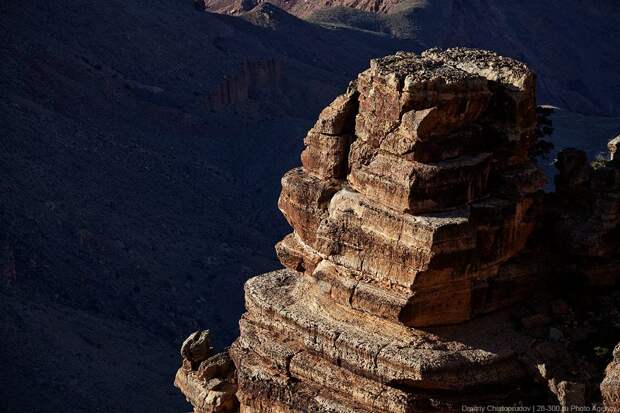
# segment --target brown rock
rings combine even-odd
[[[613,361],[607,366],[604,379],[600,386],[600,388],[604,404],[607,411],[614,412],[620,411],[620,344],[616,346],[613,352]]]
[[[523,384],[531,370],[545,373],[542,382],[557,380],[556,393],[567,403],[578,399],[579,386],[555,375],[554,361],[529,355],[531,338],[516,330],[507,311],[501,309],[530,296],[542,274],[542,264],[530,242],[541,212],[541,174],[527,153],[535,138],[534,76],[523,64],[491,53],[466,49],[431,50],[420,55],[401,53],[372,61],[370,68],[359,75],[354,87],[324,110],[306,138],[301,167],[284,175],[279,207],[294,231],[275,246],[279,259],[288,268],[253,278],[245,286],[246,311],[240,322],[240,336],[230,349],[235,366],[241,412],[369,412],[461,411],[461,404],[508,405],[530,398]],[[190,376],[203,379],[202,390],[226,371],[215,360],[191,369]],[[184,393],[197,404],[209,396],[188,384]]]
[[[481,401],[498,401],[511,396],[486,390],[477,393],[483,384],[493,389],[493,383],[516,382],[526,373],[516,358],[516,353],[526,347],[526,341],[506,324],[489,319],[477,321],[470,325],[446,328],[435,334],[398,326],[382,319],[332,307],[315,299],[314,285],[294,272],[283,270],[251,279],[246,285],[246,304],[248,311],[241,321],[241,336],[233,346],[232,353],[239,370],[239,397],[243,411],[261,410],[265,405],[286,406],[285,411],[312,411],[313,406],[335,405],[346,411],[372,412],[377,411],[409,411],[432,400],[447,409],[457,408],[459,394],[467,390]],[[483,328],[487,335],[476,334]],[[425,392],[415,392],[416,388],[424,388]]]
[[[353,139],[350,135],[328,135],[320,133],[313,129],[308,134],[304,141],[306,146],[301,156],[301,160],[305,171],[315,175],[322,179],[328,179],[332,178],[341,179],[345,178],[347,173],[347,158],[350,144]]]
[[[279,260],[286,267],[299,272],[311,274],[322,259],[318,252],[306,245],[295,232],[288,235],[281,241],[276,244],[276,252]]]
[[[238,401],[235,395],[237,388],[234,365],[227,350],[213,355],[213,349],[210,345],[210,339],[209,330],[195,332],[186,339],[182,346],[181,353],[183,357],[183,364],[175,376],[174,384],[185,396],[188,401],[194,408],[194,413],[225,413],[238,411]]]
[[[407,160],[387,153],[380,152],[366,165],[362,165],[352,168],[349,180],[352,187],[368,197],[396,210],[411,213],[420,213],[439,210],[463,205],[482,197],[485,193],[490,169],[490,154],[484,153],[474,156],[465,156],[432,164],[425,164]]]
[[[620,156],[620,135],[608,142],[608,147],[610,154],[610,159],[613,160],[618,160]]]
[[[325,109],[306,138],[301,168],[288,172],[283,179],[279,205],[294,231],[276,246],[279,259],[288,268],[254,278],[246,283],[246,312],[240,323],[241,334],[231,351],[238,370],[239,396],[242,412],[324,411],[351,412],[458,410],[463,399],[502,404],[519,400],[519,383],[529,371],[522,362],[530,339],[514,330],[504,314],[470,321],[473,317],[495,311],[530,295],[540,271],[536,255],[525,250],[540,212],[540,173],[527,154],[535,124],[534,75],[522,64],[490,53],[456,49],[445,51],[432,50],[420,56],[405,52],[375,60],[357,79],[355,97],[348,92]],[[574,393],[569,386],[563,388],[567,398]],[[532,365],[547,365],[535,359]],[[433,327],[453,323],[457,326]]]
[[[338,97],[327,107],[321,112],[317,121],[313,129],[318,133],[329,135],[338,135],[353,134],[355,125],[355,116],[357,109],[358,101],[358,93],[353,86],[344,94]]]
[[[193,364],[198,364],[205,360],[212,355],[213,349],[210,344],[210,333],[208,329],[203,331],[197,331],[191,334],[183,343],[181,349],[181,356]]]
[[[570,412],[585,408],[585,385],[586,384],[568,381],[561,381],[556,384],[552,379],[550,388],[556,396],[562,411]]]
[[[302,168],[290,170],[282,179],[282,192],[278,202],[278,206],[289,223],[304,242],[313,246],[318,226],[323,216],[327,211],[328,204],[332,196],[337,192],[340,187],[339,182],[325,181],[307,174]]]

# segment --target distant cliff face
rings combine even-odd
[[[397,6],[408,1],[404,0],[319,0],[315,1],[299,0],[204,0],[205,8],[210,11],[229,14],[240,14],[251,10],[258,5],[265,3],[270,3],[291,13],[301,17],[306,17],[319,10],[332,7],[349,7],[371,12],[390,13]]]
[[[207,110],[214,111],[220,111],[225,109],[245,102],[250,99],[260,101],[261,95],[276,95],[281,92],[281,83],[283,79],[282,66],[281,61],[274,59],[264,59],[266,60],[249,61],[243,62],[236,73],[225,76],[220,83],[212,90],[208,94],[206,98],[206,104]]]
[[[275,212],[280,175],[295,164],[302,136],[317,112],[365,66],[369,58],[395,50],[394,40],[352,30],[327,30],[291,16],[277,31],[251,25],[241,19],[195,11],[190,2],[166,0],[152,2],[71,0],[56,3],[29,0],[1,4],[0,20],[3,36],[0,70],[0,164],[3,171],[0,192],[0,411],[73,411],[181,411],[184,401],[169,390],[169,372],[176,365],[174,337],[180,337],[202,324],[217,327],[216,346],[228,344],[237,336],[237,316],[243,312],[242,285],[251,274],[275,268],[273,245],[286,231],[285,221]],[[199,301],[211,308],[197,320],[191,307]],[[143,362],[145,358],[159,360],[157,372]],[[125,398],[127,388],[141,389]]]

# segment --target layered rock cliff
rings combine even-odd
[[[620,210],[620,165],[616,153],[618,138],[609,142],[610,159],[600,158],[591,163],[583,150],[569,149],[560,152],[556,165],[559,171],[556,181],[557,192],[551,196],[548,203],[549,221],[553,222],[552,237],[554,268],[565,274],[573,274],[586,280],[589,284],[608,287],[616,285],[620,277]]]
[[[269,0],[268,2],[273,4],[293,14],[300,16],[309,16],[315,11],[331,7],[349,7],[371,12],[375,12],[386,13],[392,11],[405,1],[401,0],[317,0],[313,1],[287,0]],[[213,12],[232,14],[241,14],[249,11],[261,4],[268,3],[264,0],[195,0],[203,3],[205,9]]]
[[[613,279],[618,246],[603,247],[619,228],[615,161],[606,162],[596,173],[564,153],[559,160],[558,197],[547,200],[540,189],[545,181],[531,154],[537,139],[536,127],[535,76],[524,64],[490,52],[461,48],[444,50],[432,49],[420,54],[402,53],[376,60],[324,111],[306,137],[301,166],[284,175],[279,207],[294,230],[275,247],[284,269],[250,279],[245,286],[246,312],[240,322],[240,335],[229,351],[236,367],[235,389],[241,412],[361,412],[459,411],[466,405],[511,405],[547,402],[549,397],[565,409],[585,405],[595,375],[585,359],[571,352],[556,324],[576,326],[565,302],[511,305],[535,296],[551,274],[549,262],[558,255],[544,240],[562,235],[571,246],[569,262],[606,257],[593,279]],[[197,391],[182,385],[199,372],[185,360],[176,383],[200,412],[214,411],[194,402]],[[577,197],[579,189],[589,209],[566,209],[567,194]],[[205,383],[200,400],[213,399],[213,391]],[[572,244],[585,232],[587,250]],[[584,211],[594,212],[594,216],[584,220]]]
[[[280,90],[280,85],[283,76],[282,72],[282,63],[275,59],[265,59],[267,60],[249,61],[243,62],[237,72],[232,75],[224,77],[219,85],[207,94],[206,99],[206,109],[212,111],[220,111],[234,105],[237,105],[253,98],[257,100],[260,95],[276,95]]]

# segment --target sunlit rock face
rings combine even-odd
[[[549,200],[546,204],[547,220],[552,225],[549,238],[552,242],[549,249],[552,262],[558,276],[572,276],[592,286],[611,287],[618,285],[620,278],[620,184],[620,162],[617,156],[617,149],[620,139],[617,137],[609,142],[609,156],[598,159],[590,163],[584,150],[568,149],[559,152],[556,164],[559,173],[555,178],[557,191],[549,196]]]
[[[474,318],[526,298],[537,283],[537,268],[528,244],[539,215],[542,175],[527,155],[536,138],[535,77],[522,63],[487,52],[468,49],[432,50],[419,55],[402,53],[376,60],[326,109],[306,137],[301,166],[283,176],[279,207],[294,230],[275,247],[280,259],[287,269],[253,278],[245,286],[247,312],[240,322],[241,335],[230,350],[237,367],[238,395],[242,412],[322,411],[373,412],[406,412],[428,408],[451,409],[467,399],[486,402],[518,400],[525,371],[517,356],[527,348],[527,339],[495,317]]]
[[[394,10],[400,5],[407,2],[404,0],[315,0],[311,1],[303,0],[272,0],[268,1],[264,0],[195,0],[199,4],[201,9],[214,12],[238,15],[252,11],[256,7],[268,4],[272,4],[300,17],[306,17],[319,10],[331,7],[350,7],[370,12],[388,13]]]
[[[408,326],[427,326],[460,322],[511,303],[523,297],[534,284],[523,252],[538,216],[541,175],[527,155],[534,138],[535,115],[534,76],[523,64],[490,53],[466,49],[452,49],[445,51],[431,50],[419,55],[401,53],[372,61],[370,69],[360,74],[349,90],[322,112],[314,128],[309,131],[302,157],[303,167],[288,172],[283,179],[279,207],[295,231],[276,247],[284,265],[330,287],[328,294],[335,304],[377,315]]]

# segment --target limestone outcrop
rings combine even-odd
[[[582,339],[564,339],[564,333],[586,330],[567,303],[536,296],[549,273],[582,263],[596,272],[590,279],[608,281],[615,277],[619,225],[617,160],[592,167],[580,151],[564,151],[558,158],[557,194],[544,196],[541,190],[545,179],[533,160],[538,140],[534,74],[522,63],[486,51],[459,48],[445,50],[431,49],[419,55],[403,52],[377,60],[322,112],[305,139],[300,166],[284,174],[278,206],[294,231],[275,246],[284,269],[250,279],[245,286],[246,312],[240,321],[240,336],[222,357],[234,360],[237,376],[199,376],[211,359],[191,361],[200,337],[189,338],[176,382],[199,413],[236,408],[212,410],[210,377],[217,377],[236,391],[240,412],[378,412],[463,411],[464,406],[556,404],[566,411],[585,406],[589,395],[598,392],[597,374],[587,356],[574,351]],[[548,242],[547,236],[572,246],[564,249],[565,263],[557,265],[559,242]],[[609,395],[618,390],[612,386],[604,387]],[[600,308],[605,315],[614,303]],[[519,307],[511,305],[531,298]]]
[[[542,176],[528,156],[535,124],[534,77],[522,64],[490,54],[459,49],[446,51],[430,50],[420,57],[403,53],[373,61],[370,69],[362,73],[350,90],[325,109],[306,138],[301,167],[284,175],[279,207],[295,231],[276,246],[280,259],[289,269],[300,271],[329,288],[328,297],[337,304],[382,317],[409,326],[425,326],[461,322],[521,299],[534,283],[524,251],[539,211]]]
[[[536,119],[533,75],[523,64],[486,52],[465,49],[430,50],[419,56],[405,52],[372,61],[370,69],[360,74],[349,90],[325,109],[306,137],[301,166],[284,175],[279,206],[294,231],[275,247],[286,269],[258,277],[246,283],[246,313],[240,322],[241,334],[231,350],[238,371],[239,397],[242,411],[381,411],[406,412],[418,409],[448,409],[467,400],[494,402],[518,400],[526,372],[518,357],[529,343],[507,323],[490,323],[488,318],[454,326],[436,327],[436,332],[416,328],[462,323],[525,298],[536,285],[536,266],[527,242],[536,227],[543,177],[527,154],[535,140]]]

